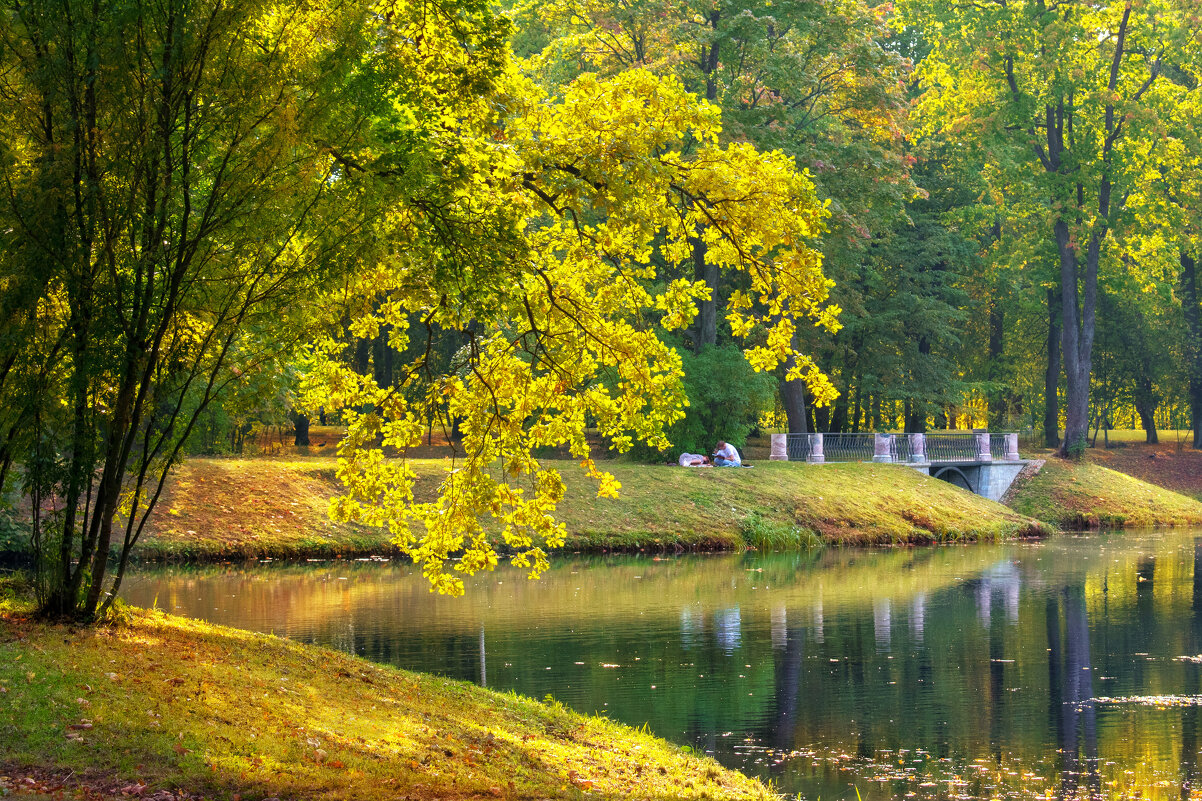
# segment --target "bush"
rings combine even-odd
[[[682,451],[709,454],[718,440],[724,440],[741,449],[763,411],[774,406],[777,381],[769,374],[755,372],[747,363],[741,351],[732,345],[706,347],[698,354],[681,349],[682,362],[685,374],[684,385],[689,402],[685,418],[675,423],[668,431],[672,455]],[[637,456],[659,460],[665,455],[645,448]]]

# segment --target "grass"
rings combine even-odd
[[[326,512],[329,501],[339,490],[332,457],[286,458],[190,459],[173,473],[164,497],[157,506],[148,531],[138,546],[138,556],[145,559],[288,557],[324,557],[368,553],[389,553],[392,549],[384,532],[365,527],[332,522]]]
[[[1012,490],[1010,505],[1015,511],[1053,524],[1065,530],[1100,528],[1124,528],[1202,524],[1202,503],[1193,498],[1106,467],[1096,461],[1097,457],[1091,452],[1090,458],[1077,462],[1050,457],[1036,475],[1020,480]]]
[[[988,500],[902,466],[869,464],[808,465],[763,461],[752,470],[683,468],[642,465],[606,465],[622,483],[621,498],[613,504],[589,499],[587,482],[570,469],[564,471],[572,498],[561,507],[561,515],[572,535],[571,544],[614,547],[671,545],[684,537],[730,543],[729,547],[744,547],[758,537],[771,543],[798,539],[834,544],[886,544],[991,540],[1044,533],[1043,525]]]
[[[900,466],[861,464],[812,466],[764,461],[753,469],[685,468],[615,462],[605,463],[623,485],[619,500],[597,499],[595,483],[570,461],[545,461],[562,472],[569,490],[557,513],[569,531],[566,550],[723,550],[799,548],[823,543],[864,544],[992,540],[1043,533],[1042,525],[992,502]],[[327,502],[338,490],[331,458],[253,459],[192,459],[180,469],[152,521],[151,530],[139,546],[141,558],[298,557],[386,553],[392,549],[383,532],[330,522],[326,515]],[[434,492],[442,459],[414,460],[424,479],[418,487],[419,495]]]
[[[82,629],[32,622],[14,610],[10,599],[7,611],[0,607],[0,794],[61,783],[90,797],[122,797],[172,788],[219,798],[303,797],[308,799],[569,798],[589,795],[664,798],[774,798],[762,784],[637,730],[603,719],[575,714],[555,702],[543,703],[458,682],[378,666],[337,652],[147,611],[125,609],[120,624]]]

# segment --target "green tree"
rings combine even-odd
[[[352,175],[374,137],[383,110],[406,118],[410,139],[389,149],[393,170],[418,172],[409,185],[419,192],[454,134],[448,132],[445,110],[487,91],[505,57],[505,24],[470,2],[447,9],[347,4],[295,5],[169,0],[163,4],[57,2],[7,2],[0,18],[0,174],[5,247],[0,259],[4,304],[0,426],[5,481],[17,473],[32,502],[41,604],[47,614],[93,617],[115,598],[129,556],[198,416],[231,384],[290,344],[302,306],[350,248],[365,223]]]
[[[827,271],[841,288],[851,280],[870,240],[900,220],[904,201],[914,194],[903,135],[908,104],[904,82],[910,62],[891,41],[888,4],[873,7],[858,0],[818,3],[801,0],[725,0],[719,3],[654,0],[559,0],[522,6],[518,13],[521,53],[529,55],[528,68],[547,86],[562,85],[584,71],[609,75],[637,67],[680,78],[686,88],[721,108],[725,139],[752,142],[761,150],[780,150],[793,158],[798,167],[807,171],[832,212],[821,245]],[[726,293],[738,290],[708,257],[701,237],[693,238],[692,276],[711,287],[690,334],[696,350],[719,341],[721,304]],[[791,430],[798,431],[806,417],[804,389],[782,376],[781,391]],[[810,350],[816,341],[803,337],[795,344],[798,350]]]
[[[1043,236],[1055,245],[1059,269],[1061,347],[1066,381],[1066,431],[1061,453],[1074,452],[1083,445],[1089,420],[1089,393],[1101,263],[1116,259],[1113,233],[1131,223],[1123,214],[1129,194],[1157,158],[1156,143],[1164,138],[1171,111],[1185,90],[1164,78],[1166,64],[1181,69],[1194,58],[1192,41],[1199,22],[1174,2],[968,3],[933,4],[915,1],[902,3],[903,18],[919,28],[936,45],[918,68],[926,90],[920,108],[928,127],[979,141],[990,163],[1012,179],[1007,183],[1038,199],[1045,209]]]

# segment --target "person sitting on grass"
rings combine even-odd
[[[741,459],[737,450],[734,446],[724,441],[718,441],[717,445],[713,453],[713,464],[716,466],[725,466],[738,467],[742,464]]]
[[[679,458],[678,462],[681,467],[708,467],[712,466],[708,457],[702,454],[692,454],[684,451]]]

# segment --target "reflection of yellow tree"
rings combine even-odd
[[[1194,594],[1194,542],[1190,536],[1126,534],[1107,538],[1057,538],[1041,544],[871,552],[834,550],[807,556],[685,558],[676,560],[580,558],[558,562],[542,582],[529,583],[510,570],[479,580],[465,600],[433,597],[410,569],[353,564],[257,571],[214,567],[170,579],[176,596],[210,609],[237,593],[264,627],[281,633],[317,631],[330,642],[346,622],[391,617],[401,621],[396,636],[414,639],[423,650],[474,665],[482,620],[487,628],[489,680],[510,661],[509,678],[538,693],[558,691],[557,681],[569,681],[579,703],[606,707],[617,718],[650,720],[655,731],[677,737],[689,720],[688,736],[731,729],[753,733],[753,743],[717,742],[734,761],[749,748],[813,749],[812,758],[784,761],[782,783],[814,775],[877,777],[924,798],[946,797],[948,787],[979,797],[1002,791],[1033,798],[1047,791],[1076,798],[1097,791],[1116,798],[1170,799],[1197,795],[1181,779],[1194,774],[1200,734],[1197,709],[1170,698],[1202,691],[1202,665],[1177,658],[1201,652]],[[567,680],[526,651],[539,645],[535,630],[588,632],[593,639],[569,646],[596,663],[581,664]],[[660,661],[624,658],[649,630],[683,631],[682,610],[688,611],[693,639],[664,645]],[[881,641],[869,610],[888,600],[894,611],[892,641]],[[619,674],[622,683],[658,684],[653,706],[646,698],[609,695]],[[741,639],[735,660],[727,656],[719,629],[731,627],[736,608]],[[929,601],[920,639],[914,634],[915,601],[926,593]],[[596,658],[620,648],[622,668],[602,668]],[[703,697],[694,685],[700,672],[716,682]],[[1007,593],[1020,585],[1016,608]],[[160,604],[174,596],[161,589]],[[1074,690],[1069,673],[1081,674]]]
[[[414,628],[435,621],[440,629],[472,633],[482,621],[488,626],[565,626],[582,620],[599,625],[627,618],[633,609],[647,617],[679,617],[681,605],[693,606],[705,612],[735,606],[754,610],[823,608],[828,615],[870,608],[875,599],[889,599],[898,603],[953,585],[957,576],[975,574],[1003,556],[1001,545],[920,550],[900,549],[875,552],[828,550],[815,557],[793,554],[754,558],[735,556],[619,559],[593,571],[605,559],[583,558],[558,560],[539,582],[526,582],[522,571],[502,570],[473,579],[471,598],[454,600],[431,594],[410,567],[369,563],[261,568],[218,566],[178,573],[171,569],[143,573],[131,601],[148,604],[156,591],[162,607],[196,608],[201,615],[230,605],[228,598],[236,596],[239,613],[256,626],[283,634],[290,630],[316,631],[352,611],[372,619],[390,615]]]

